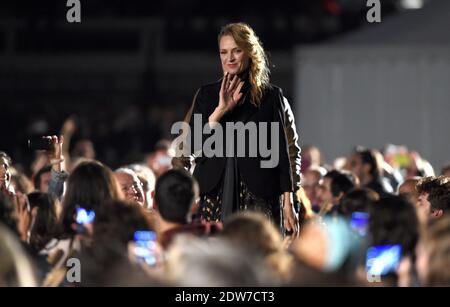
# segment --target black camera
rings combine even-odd
[[[50,149],[51,143],[51,142],[49,138],[41,137],[34,137],[29,139],[28,140],[28,149],[31,150],[44,150],[46,151]]]

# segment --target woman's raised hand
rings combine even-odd
[[[222,117],[227,113],[231,111],[237,104],[242,97],[242,93],[240,92],[244,84],[244,81],[241,81],[238,76],[234,75],[232,78],[229,73],[226,73],[223,79],[221,84],[221,88],[219,94],[219,104],[209,118],[209,123],[215,123],[219,122]]]
[[[221,87],[219,95],[219,103],[218,108],[223,111],[228,112],[232,110],[237,104],[242,97],[242,93],[240,92],[245,82],[241,81],[237,75],[231,76],[227,72],[222,81]]]
[[[232,76],[228,73],[226,73],[222,81],[219,96],[219,103],[218,108],[225,113],[231,111],[237,104],[242,97],[242,93],[240,92],[244,84],[244,81],[241,81],[237,75]]]

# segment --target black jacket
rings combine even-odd
[[[291,170],[284,126],[285,122],[284,103],[282,90],[272,84],[264,93],[259,108],[250,103],[250,94],[244,96],[243,103],[237,106],[228,114],[223,117],[220,122],[223,128],[225,151],[227,147],[225,140],[227,137],[226,122],[234,122],[240,121],[244,123],[253,122],[258,128],[260,123],[267,122],[267,148],[278,151],[278,165],[273,168],[262,168],[260,162],[270,158],[263,158],[257,149],[257,157],[249,157],[249,142],[247,133],[245,141],[246,157],[236,157],[241,177],[251,192],[260,197],[267,198],[279,195],[283,192],[293,192],[293,187]],[[226,157],[208,157],[197,155],[199,149],[194,146],[194,140],[190,139],[192,152],[196,155],[194,175],[200,186],[200,194],[207,194],[220,184],[225,168]],[[194,120],[196,114],[202,116],[202,128],[207,123],[210,116],[218,104],[221,80],[201,87],[196,96],[190,122],[191,131],[195,131]],[[271,148],[277,144],[272,144],[270,128],[273,121],[279,124],[277,134],[279,141],[278,148]],[[205,141],[210,135],[203,135],[202,148]]]

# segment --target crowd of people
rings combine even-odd
[[[202,220],[198,213],[199,187],[191,172],[173,161],[174,152],[168,141],[161,141],[155,150],[143,161],[113,169],[96,160],[89,150],[69,154],[64,136],[46,136],[48,148],[39,152],[35,162],[30,166],[32,177],[27,176],[26,166],[0,151],[0,286],[281,286],[450,286],[450,166],[444,166],[440,175],[436,176],[431,165],[417,154],[401,146],[388,145],[383,151],[358,147],[346,157],[339,158],[329,164],[322,162],[320,150],[313,146],[305,146],[302,152],[302,186],[296,193],[296,209],[300,224],[300,234],[287,235],[261,213],[250,210],[235,213],[222,222]],[[79,271],[73,271],[74,258],[79,261]]]

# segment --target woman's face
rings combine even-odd
[[[219,44],[219,48],[222,67],[224,74],[228,73],[232,75],[236,75],[247,69],[249,62],[249,58],[242,48],[238,46],[232,36],[226,35],[221,37]]]

